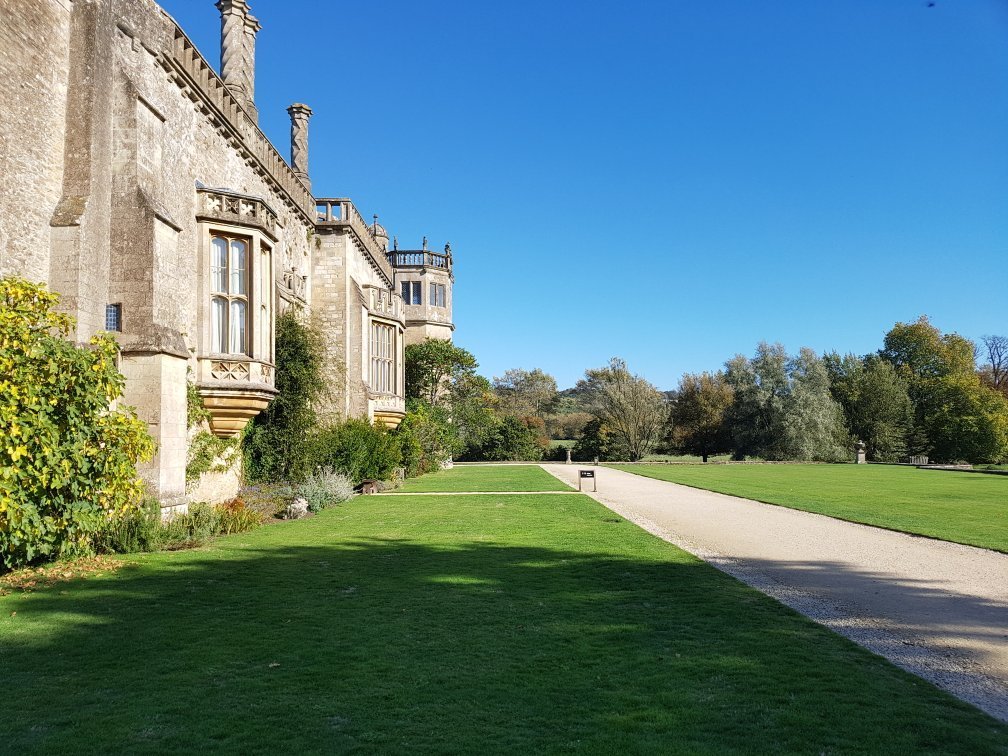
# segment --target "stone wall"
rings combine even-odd
[[[70,0],[0,0],[0,93],[4,116],[0,120],[0,172],[4,185],[0,195],[0,275],[18,274],[35,281],[47,282],[49,277],[50,221],[62,193],[64,143],[64,126],[66,118],[71,6]]]

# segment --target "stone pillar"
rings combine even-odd
[[[232,94],[243,106],[247,105],[249,98],[246,88],[248,76],[246,70],[247,62],[247,53],[246,30],[249,8],[246,0],[218,0],[216,6],[221,15],[221,55],[220,74],[225,84]]]
[[[296,175],[298,175],[309,189],[311,185],[308,173],[308,124],[312,111],[308,106],[300,103],[294,103],[287,110],[291,119],[291,167]]]
[[[244,51],[244,67],[243,74],[246,99],[246,109],[254,122],[258,123],[258,115],[254,100],[255,78],[255,52],[256,36],[262,27],[257,19],[248,13],[245,19],[243,53]]]

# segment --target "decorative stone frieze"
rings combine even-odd
[[[272,241],[276,242],[279,236],[277,216],[271,207],[261,198],[241,194],[227,190],[198,186],[197,191],[199,198],[197,220],[211,220],[243,226],[251,226],[265,232]]]

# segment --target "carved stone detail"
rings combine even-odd
[[[235,195],[225,191],[206,188],[199,188],[199,193],[202,197],[202,215],[239,225],[252,225],[263,229],[275,239],[278,237],[277,216],[264,201],[256,197]]]
[[[250,372],[248,363],[241,361],[213,361],[211,369],[211,374],[214,379],[232,381],[250,381]]]
[[[248,6],[245,0],[219,0],[216,6],[221,14],[221,77],[228,88],[244,103],[248,96],[245,87],[246,74],[244,70],[246,65],[245,42],[245,29]]]

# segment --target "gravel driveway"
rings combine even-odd
[[[1008,721],[1008,555],[978,548],[898,533],[599,467],[596,471],[598,493],[585,492],[620,515],[880,655],[1004,721]],[[578,465],[544,464],[542,468],[577,488]]]

